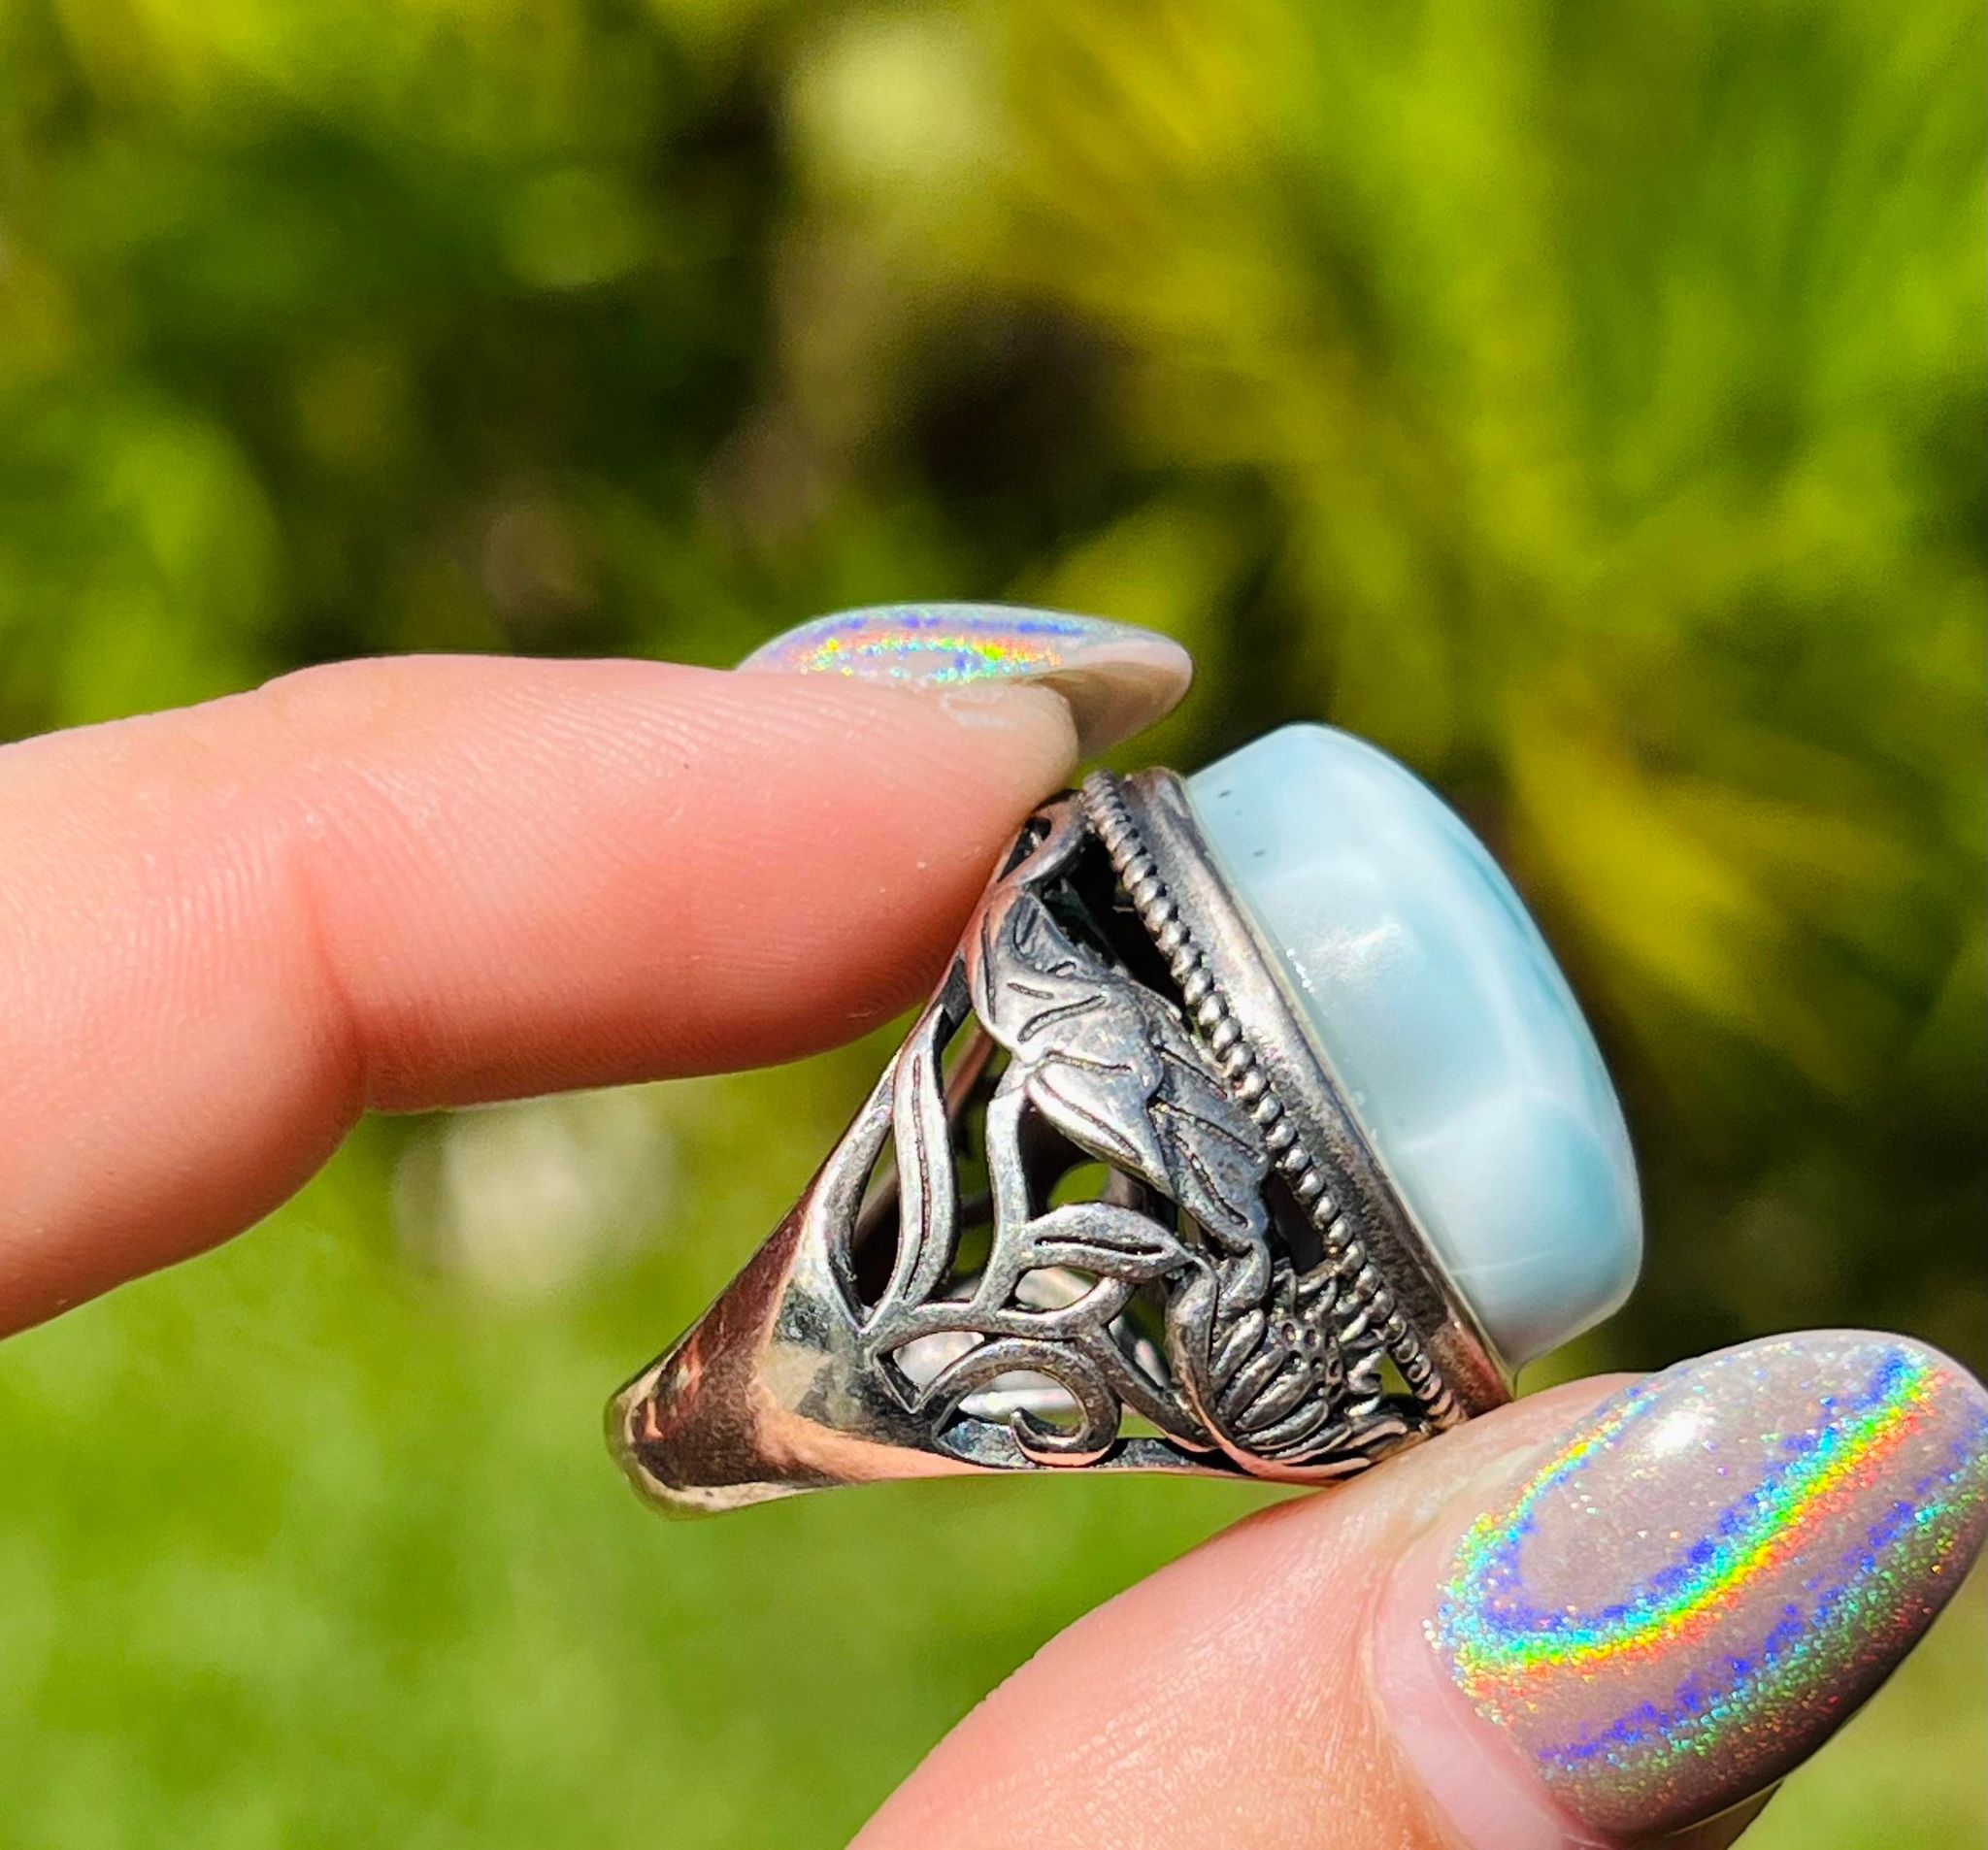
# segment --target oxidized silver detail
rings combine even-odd
[[[1462,1416],[1454,1373],[1473,1411],[1506,1393],[1495,1359],[1403,1223],[1402,1210],[1333,1099],[1293,1100],[1292,1085],[1326,1094],[1331,1080],[1295,1047],[1267,987],[1241,1009],[1215,974],[1258,971],[1263,955],[1220,901],[1219,879],[1178,818],[1144,834],[1117,780],[1100,773],[1031,818],[975,912],[944,979],[847,1131],[786,1221],[694,1331],[626,1390],[611,1409],[611,1439],[639,1486],[673,1508],[716,1508],[833,1483],[984,1469],[1180,1469],[1309,1481],[1344,1475]],[[1383,1236],[1438,1350],[1370,1249]],[[1244,1023],[1281,1045],[1269,1061]]]
[[[1250,1101],[1259,1126],[1288,1123],[1283,1107],[1166,888],[1150,852],[1133,826],[1114,778],[1095,772],[1081,787],[1084,804],[1122,885],[1168,965],[1236,1096]],[[1349,1312],[1365,1327],[1378,1327],[1385,1346],[1437,1430],[1453,1425],[1463,1416],[1454,1393],[1440,1373],[1426,1345],[1401,1311],[1385,1282],[1336,1207],[1322,1167],[1294,1135],[1277,1164],[1320,1233]]]

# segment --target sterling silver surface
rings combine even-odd
[[[1316,1481],[1342,1476],[1509,1396],[1508,1374],[1416,1230],[1286,1000],[1274,967],[1213,868],[1173,774],[1152,770],[1122,781],[1101,772],[1030,818],[969,922],[944,978],[845,1134],[779,1230],[695,1328],[611,1404],[610,1443],[640,1490],[673,1511],[715,1510],[833,1484],[989,1470],[1151,1470]]]

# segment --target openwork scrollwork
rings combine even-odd
[[[879,1371],[942,1448],[964,1423],[1005,1422],[1028,1461],[1081,1466],[1106,1456],[1135,1420],[1185,1455],[1296,1475],[1353,1470],[1417,1428],[1421,1409],[1385,1385],[1386,1346],[1354,1286],[1359,1255],[1335,1250],[1290,1198],[1249,1102],[1232,1091],[1217,1051],[1204,1045],[1118,892],[1079,803],[1065,798],[1036,818],[987,895],[938,995],[919,1019],[831,1164],[843,1175],[877,1173],[866,1206],[837,1215],[823,1233],[865,1365]]]

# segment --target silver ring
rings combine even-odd
[[[944,979],[842,1139],[776,1233],[697,1325],[611,1403],[610,1443],[640,1491],[673,1511],[714,1511],[809,1489],[894,1478],[989,1471],[1157,1470],[1309,1482],[1339,1478],[1510,1397],[1512,1372],[1445,1272],[1303,1025],[1275,961],[1219,870],[1176,776],[1155,769],[1122,780],[1103,772],[1041,809],[1022,829],[965,929]]]

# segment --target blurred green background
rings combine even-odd
[[[1983,26],[1961,0],[1420,4],[1406,0],[1070,0],[901,8],[705,0],[0,0],[0,732],[10,736],[221,693],[297,664],[373,650],[635,651],[723,664],[790,620],[855,602],[969,595],[1049,602],[1160,625],[1199,651],[1197,694],[1137,755],[1188,766],[1291,715],[1327,715],[1370,734],[1434,778],[1494,841],[1564,954],[1619,1074],[1645,1168],[1651,1256],[1640,1299],[1554,1369],[1649,1365],[1778,1326],[1879,1322],[1983,1363]],[[1075,1483],[889,1488],[679,1528],[641,1511],[599,1448],[601,1399],[690,1317],[782,1211],[879,1058],[877,1043],[782,1072],[365,1126],[321,1179],[248,1240],[9,1343],[0,1361],[0,1840],[12,1846],[835,1845],[933,1738],[1058,1626],[1251,1503],[1227,1485]],[[1749,1839],[1766,1847],[1980,1843],[1984,1635],[1976,1596]]]

